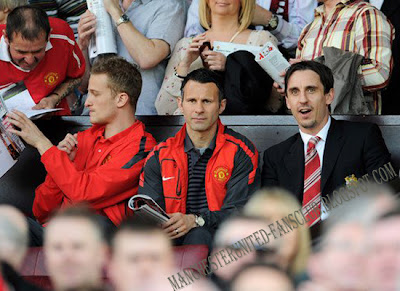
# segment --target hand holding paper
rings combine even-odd
[[[78,25],[78,32],[79,38],[78,42],[80,47],[82,51],[86,51],[88,49],[91,37],[95,33],[96,29],[96,17],[93,13],[88,10],[83,14],[81,16]]]
[[[41,155],[54,145],[50,142],[47,138],[31,120],[24,114],[17,110],[12,111],[14,112],[8,112],[9,122],[19,129],[13,128],[9,128],[8,131],[19,136],[23,139],[29,144],[38,149],[38,150]]]
[[[35,110],[44,109],[53,109],[55,108],[57,103],[58,103],[58,99],[59,97],[55,95],[54,95],[44,98],[38,103],[34,106],[31,108]]]

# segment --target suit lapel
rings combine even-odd
[[[290,189],[295,189],[294,191],[297,196],[301,194],[300,200],[302,198],[304,183],[304,146],[300,134],[297,134],[297,137],[295,141],[292,145],[288,153],[284,158],[284,164],[289,174],[288,182],[291,186]]]
[[[337,121],[332,118],[332,122],[328,133],[324,151],[323,163],[321,177],[321,193],[323,193],[323,190],[328,179],[331,174],[337,159],[342,149],[344,143],[342,142],[343,136],[343,129]]]

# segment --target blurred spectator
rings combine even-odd
[[[231,283],[230,291],[293,291],[295,290],[292,282],[287,273],[286,273],[276,266],[271,264],[259,263],[254,263],[246,265],[237,272],[234,277]]]
[[[53,108],[57,107],[62,108],[61,115],[70,115],[70,110],[65,98],[80,82],[85,70],[85,62],[81,51],[75,42],[72,30],[65,21],[54,18],[49,19],[44,11],[34,7],[25,6],[16,8],[8,15],[6,28],[0,24],[0,30],[4,29],[0,44],[0,71],[8,73],[0,75],[0,89],[23,80],[36,105],[33,109]]]
[[[357,74],[356,83],[351,85],[364,89],[364,96],[345,96],[353,99],[342,102],[356,103],[350,105],[350,112],[343,109],[342,112],[332,112],[347,114],[353,113],[362,114],[381,114],[381,98],[377,91],[387,86],[393,63],[392,57],[391,46],[394,36],[394,31],[392,26],[385,16],[373,6],[363,1],[355,0],[318,0],[324,4],[315,9],[315,20],[304,28],[299,39],[297,55],[297,59],[312,60],[325,54],[325,63],[332,69],[336,71],[336,99],[339,93],[338,85],[345,86],[353,75]],[[360,63],[356,71],[350,67]],[[343,66],[346,60],[349,67]],[[335,48],[340,50],[331,50]]]
[[[386,89],[382,91],[382,103],[383,101],[382,110],[382,114],[400,114],[400,101],[397,95],[400,90],[400,16],[400,1],[396,0],[370,0],[370,3],[382,11],[392,23],[395,29],[395,38],[392,45],[392,51],[394,63],[392,73],[390,77],[390,81]]]
[[[6,284],[8,288],[2,289],[0,284],[0,290],[31,291],[38,291],[42,289],[32,285],[21,278],[21,276],[16,272],[21,269],[24,258],[27,250],[28,242],[28,225],[23,214],[19,212],[16,208],[6,205],[0,205],[0,259],[1,263],[0,272],[5,284]]]
[[[291,214],[293,214],[301,208],[301,206],[297,199],[290,193],[285,190],[277,188],[258,190],[250,199],[243,209],[244,214],[249,215],[253,215],[261,217],[265,217],[267,221],[279,221]],[[311,240],[309,228],[305,224],[303,225],[293,226],[293,230],[279,239],[279,246],[277,253],[279,259],[277,263],[283,269],[287,270],[292,277],[301,277],[306,271],[307,262],[311,249]]]
[[[268,29],[278,40],[280,45],[289,52],[292,57],[294,57],[297,46],[298,39],[302,30],[306,24],[310,23],[314,18],[314,10],[317,6],[317,0],[257,0],[256,3],[255,12],[251,23],[261,29]],[[193,0],[188,12],[188,16],[185,29],[185,37],[189,37],[197,35],[204,32],[204,29],[201,25],[199,19],[199,0]]]
[[[177,44],[167,67],[163,84],[156,100],[156,107],[159,115],[173,115],[178,108],[177,99],[181,94],[181,85],[184,78],[190,72],[199,68],[206,67],[224,76],[224,89],[227,102],[225,114],[250,114],[265,113],[267,108],[274,112],[278,110],[281,104],[279,97],[270,99],[272,84],[272,80],[269,76],[255,61],[252,53],[244,51],[235,52],[226,57],[222,53],[211,50],[214,41],[219,41],[258,46],[263,46],[268,40],[277,46],[277,39],[268,31],[256,31],[247,29],[253,18],[255,6],[255,0],[229,1],[227,5],[221,5],[214,1],[200,0],[200,21],[207,31],[193,38],[183,38]]]
[[[143,81],[143,88],[137,106],[136,115],[157,115],[154,103],[164,77],[167,58],[173,50],[177,41],[182,37],[183,33],[185,17],[184,8],[182,0],[153,0],[137,1],[129,0],[125,1],[113,0],[105,0],[104,5],[116,25],[117,35],[117,45],[118,55],[139,66]],[[78,25],[79,44],[83,52],[89,64],[88,47],[90,38],[95,31],[96,21],[95,17],[89,10],[82,15]],[[81,91],[86,91],[90,66],[88,66],[85,79],[81,87]]]
[[[301,285],[299,291],[319,291],[323,290],[336,291],[346,291],[369,290],[370,284],[366,278],[369,278],[367,266],[371,263],[371,252],[373,252],[373,248],[368,252],[367,246],[372,243],[369,227],[374,220],[383,213],[395,208],[399,205],[392,192],[387,188],[383,186],[370,183],[365,189],[363,185],[365,191],[359,190],[359,195],[352,200],[347,201],[338,207],[332,208],[328,219],[324,220],[323,225],[323,233],[320,243],[315,249],[309,261],[308,269],[309,273],[310,281]],[[393,239],[385,237],[387,243]],[[383,287],[376,290],[386,290]]]
[[[281,240],[272,238],[262,247],[256,246],[258,247],[254,250],[250,248],[250,252],[248,253],[243,252],[239,258],[238,252],[239,252],[237,241],[238,242],[242,240],[243,245],[246,246],[246,238],[263,229],[265,231],[269,232],[268,227],[269,222],[262,218],[253,216],[249,216],[237,215],[238,216],[233,216],[223,222],[215,234],[213,251],[211,257],[215,258],[216,254],[218,253],[231,251],[232,255],[226,255],[227,263],[222,267],[214,271],[213,275],[213,279],[218,286],[223,290],[228,290],[229,283],[233,280],[235,273],[248,263],[260,262],[271,263],[278,263],[279,261],[278,251]],[[217,263],[217,260],[213,259],[213,263]],[[248,242],[248,247],[252,243]]]
[[[102,227],[97,217],[93,213],[83,206],[76,206],[64,210],[58,213],[51,219],[46,228],[45,233],[44,249],[46,266],[55,291],[66,291],[75,288],[88,288],[101,287],[103,284],[102,280],[103,276],[103,268],[106,262],[107,247]]]
[[[388,291],[395,291],[400,290],[400,232],[398,231],[400,227],[400,209],[398,206],[397,208],[382,215],[372,226],[368,241],[368,269],[367,278],[369,290],[374,291],[379,291],[383,290]]]
[[[134,289],[143,291],[168,290],[171,286],[166,278],[175,273],[174,260],[174,256],[171,241],[162,229],[158,225],[147,221],[135,220],[134,218],[124,221],[116,231],[111,242],[111,250],[112,254],[109,266],[109,275],[116,291],[129,291]]]
[[[38,7],[46,11],[47,15],[52,17],[56,17],[60,18],[64,20],[69,24],[73,31],[76,39],[78,39],[78,24],[80,17],[87,9],[87,5],[86,0],[29,0],[29,3],[34,6]]]
[[[215,72],[202,68],[189,73],[182,84],[182,97],[178,98],[178,104],[185,117],[185,124],[176,135],[157,145],[149,155],[141,175],[139,193],[149,194],[171,217],[163,226],[170,237],[175,240],[176,245],[206,244],[210,247],[215,231],[222,221],[237,211],[246,203],[248,198],[259,186],[258,152],[252,142],[242,135],[224,126],[218,117],[225,109],[226,101],[223,95],[221,82]]]
[[[141,79],[139,71],[134,65],[119,57],[112,57],[97,61],[93,67],[89,83],[89,95],[85,105],[90,109],[90,122],[94,125],[85,131],[74,134],[68,134],[56,147],[44,135],[33,122],[20,112],[9,113],[10,122],[14,125],[18,126],[20,130],[11,130],[20,136],[28,143],[37,149],[42,156],[41,160],[47,171],[46,179],[36,190],[32,211],[37,220],[29,219],[31,234],[31,244],[40,246],[42,242],[43,225],[47,222],[51,213],[59,208],[85,201],[97,212],[106,226],[112,229],[131,213],[127,209],[126,199],[137,193],[140,172],[146,156],[156,143],[153,137],[145,131],[145,125],[134,118],[137,99],[141,88]]]
[[[28,0],[0,0],[0,24],[6,24],[8,14],[14,9],[17,7],[22,6],[28,4]]]

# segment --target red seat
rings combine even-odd
[[[46,269],[44,262],[44,253],[42,247],[33,247],[29,248],[22,268],[20,274],[26,279],[36,285],[44,289],[51,290],[51,284],[49,279],[49,275]],[[185,246],[177,246],[173,248],[174,250],[175,262],[178,269],[181,270],[184,268],[188,268],[192,266],[196,266],[196,264],[207,258],[208,252],[208,247],[205,245],[189,245]]]

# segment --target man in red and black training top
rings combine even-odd
[[[72,29],[65,21],[54,18],[49,18],[44,11],[38,8],[27,6],[21,6],[14,9],[8,16],[6,25],[0,25],[0,29],[3,34],[0,40],[0,82],[0,89],[21,81],[25,84],[36,105],[33,109],[50,109],[58,107],[64,109],[58,114],[65,115],[70,115],[70,109],[65,98],[80,82],[85,70],[85,60],[79,47],[76,43]]]
[[[182,97],[178,99],[178,105],[184,115],[186,123],[176,135],[155,147],[148,157],[140,179],[139,193],[149,195],[164,208],[171,218],[164,225],[165,230],[172,239],[176,239],[175,244],[206,244],[210,245],[213,233],[222,220],[245,204],[249,197],[257,187],[259,179],[258,162],[259,156],[256,148],[247,138],[223,125],[219,119],[219,115],[224,111],[227,101],[223,97],[222,86],[217,74],[207,69],[200,69],[192,72],[185,78],[182,84]]]
[[[21,112],[15,111],[9,114],[10,122],[18,128],[9,130],[20,136],[29,144],[36,148],[41,155],[41,160],[47,171],[46,179],[36,190],[33,206],[33,213],[39,223],[32,219],[28,219],[30,224],[31,245],[41,245],[43,230],[41,226],[47,222],[51,213],[55,210],[69,205],[85,202],[98,213],[100,219],[108,229],[120,224],[129,213],[126,200],[137,193],[140,173],[147,155],[156,144],[154,138],[145,131],[144,124],[135,119],[135,111],[137,100],[141,91],[141,76],[136,67],[123,59],[115,57],[98,60],[92,68],[89,83],[89,93],[85,105],[90,110],[90,122],[94,125],[87,130],[73,135],[69,134],[55,147],[32,122]]]

